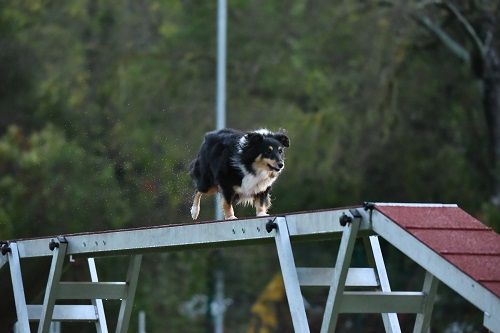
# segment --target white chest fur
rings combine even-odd
[[[245,174],[242,180],[241,186],[236,186],[234,189],[240,196],[245,197],[251,197],[256,194],[265,191],[268,187],[272,185],[277,178],[277,173],[265,170],[259,170],[255,175],[250,173]]]

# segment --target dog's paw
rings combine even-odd
[[[237,219],[237,217],[233,215],[231,216],[230,216],[224,219],[228,220],[232,220]]]
[[[257,217],[261,217],[268,216],[270,215],[266,212],[260,212],[256,214]]]
[[[192,206],[190,211],[191,213],[192,219],[195,220],[197,219],[199,214],[200,208],[196,206]]]

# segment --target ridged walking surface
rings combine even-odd
[[[375,209],[382,213],[423,243],[500,298],[500,235],[460,208],[455,206],[424,206],[382,205],[376,205]]]

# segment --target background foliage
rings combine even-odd
[[[456,203],[499,231],[498,166],[492,154],[491,127],[499,132],[500,123],[485,114],[483,71],[478,75],[474,47],[461,26],[440,1],[289,1],[229,0],[228,61],[228,125],[240,129],[287,128],[291,141],[286,170],[274,189],[274,213],[358,204],[364,201],[437,202]],[[185,170],[198,149],[203,134],[214,127],[215,51],[215,1],[170,0],[111,1],[95,0],[50,1],[46,0],[15,0],[0,4],[0,239],[161,224],[188,221],[192,187]],[[226,318],[227,332],[245,332],[250,321],[250,307],[278,270],[273,247],[250,248],[165,254],[145,257],[136,309],[146,310],[150,332],[208,332],[209,323],[204,316],[193,319],[180,313],[179,306],[196,294],[208,294],[214,267],[225,267],[228,297],[234,299]],[[443,286],[433,323],[437,332],[481,331],[481,315]],[[498,1],[469,1],[453,2],[486,42],[489,31],[499,42],[497,20],[485,28],[484,19],[498,16]],[[391,280],[402,289],[421,284],[422,273],[393,249],[386,248]],[[379,317],[344,317],[341,332],[381,329]],[[315,247],[299,247],[299,261],[313,253],[316,261],[331,265],[335,244],[326,243]],[[473,56],[467,61],[451,52],[446,40],[421,23],[426,17]],[[102,267],[104,277],[112,277],[119,271],[120,261]],[[203,201],[201,219],[213,217],[212,202]],[[311,301],[321,308],[325,291],[310,294]],[[402,316],[406,328],[413,320]],[[252,215],[251,211],[242,209],[239,215]]]

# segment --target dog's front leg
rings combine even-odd
[[[232,204],[227,202],[223,197],[222,202],[222,207],[224,215],[224,219],[228,220],[231,219],[237,219],[237,218],[234,214],[234,210]]]
[[[254,198],[254,205],[256,209],[256,216],[268,216],[267,212],[269,208],[270,204],[270,198],[268,192],[266,191],[267,192],[257,194]]]

